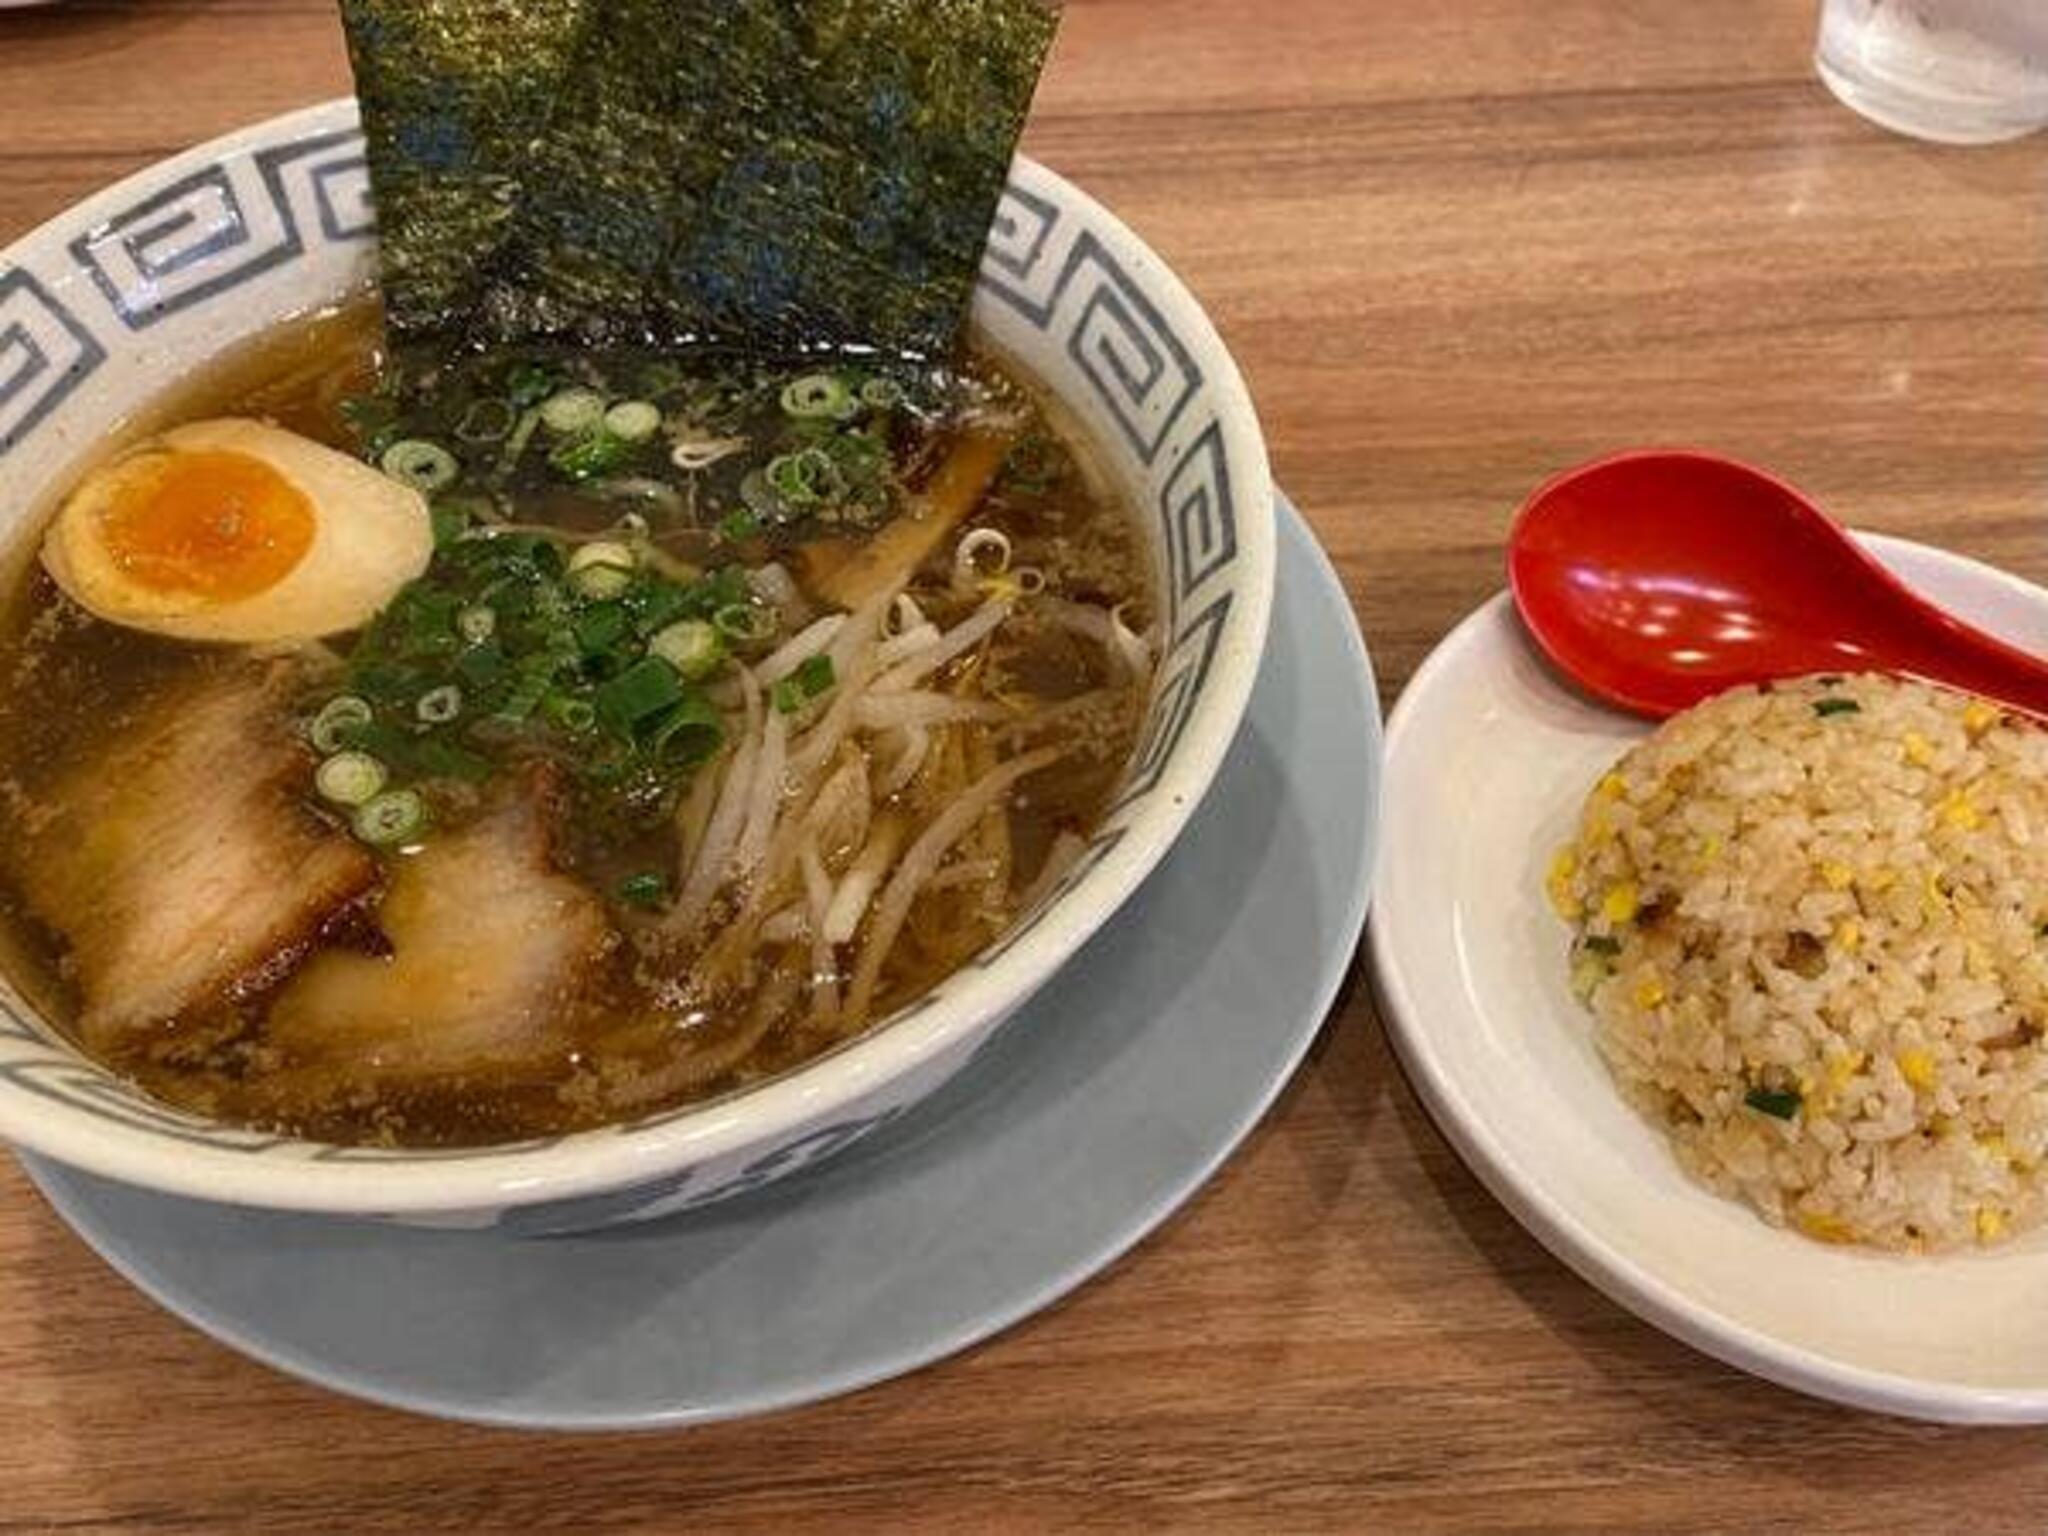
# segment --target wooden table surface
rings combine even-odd
[[[1200,293],[1251,377],[1281,477],[1332,552],[1358,609],[1389,701],[1438,637],[1501,582],[1499,541],[1516,500],[1547,471],[1622,444],[1692,441],[1773,465],[1851,521],[1926,538],[2048,580],[2048,141],[1958,152],[1885,136],[1838,107],[1810,77],[1811,0],[1071,0],[1028,147],[1118,208]],[[1269,1121],[1182,1217],[1062,1305],[959,1359],[848,1399],[762,1421],[652,1437],[551,1438],[442,1425],[347,1401],[254,1366],[165,1315],[109,1274],[10,1167],[0,1177],[0,1528],[320,1529],[855,1526],[950,1528],[1104,1526],[1697,1529],[2039,1529],[2048,1524],[2048,1438],[1901,1424],[1802,1399],[1696,1355],[1608,1303],[1529,1239],[1452,1156],[1403,1082],[1360,984]],[[116,176],[230,127],[347,89],[341,41],[327,0],[84,0],[45,12],[0,13],[0,241]]]

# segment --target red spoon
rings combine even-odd
[[[1670,715],[1732,686],[1812,673],[1886,671],[1944,683],[2048,718],[2048,665],[1962,622],[1916,595],[1790,485],[1742,463],[1693,450],[1642,450],[1601,458],[1550,479],[1524,504],[1509,539],[1509,577],[1518,610],[1542,649],[1561,670],[1595,696],[1651,718]]]

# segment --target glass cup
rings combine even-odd
[[[2048,0],[1823,0],[1815,60],[1820,79],[1848,106],[1885,127],[1920,138],[1951,143],[1985,143],[2018,137],[2048,125]]]

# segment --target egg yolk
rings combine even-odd
[[[272,586],[302,560],[315,535],[315,514],[309,499],[277,470],[255,456],[224,450],[154,454],[129,465],[100,520],[103,546],[127,577],[139,585],[164,594],[221,602],[252,596]]]

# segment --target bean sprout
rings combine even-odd
[[[748,445],[745,437],[698,437],[680,436],[671,451],[670,460],[677,468],[690,473],[701,471],[744,449]]]
[[[911,725],[898,728],[903,740],[880,786],[883,797],[893,796],[908,786],[926,760],[930,747],[930,734],[924,726]]]
[[[908,690],[883,693],[878,689],[856,700],[853,719],[863,728],[875,730],[904,726],[926,726],[963,721],[1004,719],[1007,713],[1001,705],[989,701],[955,698],[950,695]]]
[[[785,611],[797,611],[803,606],[802,596],[794,580],[783,566],[771,562],[752,572],[749,580],[756,594],[767,604]]]
[[[764,943],[777,945],[791,943],[802,937],[808,925],[805,909],[800,905],[793,904],[774,914],[762,923],[757,935]]]
[[[894,636],[908,633],[928,624],[916,600],[907,594],[897,594],[884,620],[884,636]]]
[[[972,595],[981,580],[1008,572],[1012,557],[1012,545],[1007,535],[991,528],[975,528],[965,534],[956,547],[951,584],[955,594],[962,596]]]
[[[937,627],[927,622],[922,622],[916,627],[892,636],[876,648],[875,659],[879,667],[888,668],[938,643],[942,635]]]
[[[1003,623],[1012,611],[1012,605],[1002,602],[989,602],[948,631],[934,644],[921,648],[876,680],[875,688],[878,693],[905,688],[969,650]]]
[[[760,686],[769,687],[794,673],[803,662],[825,650],[846,621],[845,615],[831,614],[817,620],[786,642],[760,664],[756,674]]]

